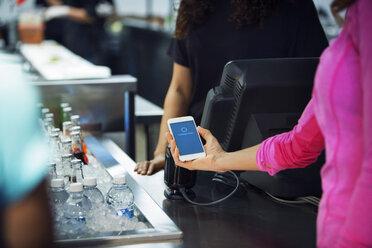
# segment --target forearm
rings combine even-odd
[[[168,131],[167,120],[171,118],[183,116],[187,114],[188,107],[189,105],[189,101],[186,96],[180,92],[176,90],[170,89],[167,94],[164,104],[164,113],[161,121],[159,134],[158,143],[156,148],[154,152],[154,156],[160,155],[165,153],[165,148],[167,147],[168,143],[165,133]]]
[[[68,17],[76,21],[81,23],[90,24],[94,22],[94,20],[88,13],[85,9],[81,8],[69,7]]]
[[[216,166],[217,168],[221,168],[221,171],[236,170],[259,170],[259,169],[256,163],[256,155],[260,144],[258,144],[258,145],[241,150],[235,152],[231,152],[225,153],[224,156],[219,157],[221,158],[216,159]]]
[[[64,4],[60,1],[58,0],[46,0],[46,3],[50,6],[60,6]]]

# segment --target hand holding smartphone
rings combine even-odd
[[[192,116],[186,116],[184,117],[180,117],[176,118],[168,119],[168,126],[171,133],[176,142],[177,147],[179,150],[179,159],[183,162],[205,157],[206,155],[199,135],[196,128],[195,122]]]

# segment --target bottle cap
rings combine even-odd
[[[61,102],[60,107],[63,109],[70,106],[69,103],[62,103]]]
[[[53,132],[57,133],[60,132],[60,128],[53,128],[52,131]]]
[[[73,165],[77,164],[81,165],[82,161],[79,159],[75,159],[71,160],[71,162]]]
[[[65,183],[64,185],[64,179],[60,178],[56,178],[58,179],[52,179],[51,182],[51,187],[53,188],[60,187],[64,187]]]
[[[79,132],[81,128],[79,127],[81,126],[74,126],[70,128],[70,132]]]
[[[53,123],[54,121],[54,119],[49,117],[48,117],[44,119],[44,122],[47,123]]]
[[[70,158],[74,155],[70,154],[64,154],[63,153],[62,158]]]
[[[62,140],[62,144],[71,143],[72,142],[71,139],[67,138],[69,139],[66,139]]]
[[[71,118],[71,120],[76,120],[80,119],[80,116],[78,115],[73,115],[69,118]]]
[[[126,183],[126,179],[125,175],[122,175],[114,177],[114,184],[118,184],[121,185]]]
[[[83,185],[80,183],[71,183],[69,189],[70,192],[82,192],[83,190]]]
[[[52,113],[46,113],[45,116],[45,118],[54,118],[54,114]]]
[[[53,132],[48,136],[53,137],[59,137],[59,133],[55,132]]]
[[[72,136],[76,135],[80,137],[80,132],[78,131],[73,131],[75,132],[70,132],[70,136]]]
[[[72,125],[72,122],[70,121],[65,121],[64,123],[63,121],[63,126],[68,125]]]
[[[44,114],[48,113],[49,112],[50,112],[49,108],[42,108],[41,112]]]
[[[95,186],[97,185],[97,181],[95,177],[85,177],[84,180],[84,185],[89,186]]]

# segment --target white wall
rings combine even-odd
[[[146,0],[114,0],[114,3],[118,14],[122,16],[125,15],[129,15],[146,16]],[[170,0],[152,0],[152,15],[164,17],[168,17],[172,3],[172,1]]]

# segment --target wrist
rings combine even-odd
[[[162,152],[158,150],[155,150],[154,153],[154,158],[160,156],[165,156],[165,147],[163,152]]]
[[[218,153],[218,155],[215,160],[215,164],[214,166],[218,172],[225,172],[231,170],[230,166],[229,165],[229,161],[231,160],[230,155],[230,153],[228,152],[223,151],[223,152]]]

